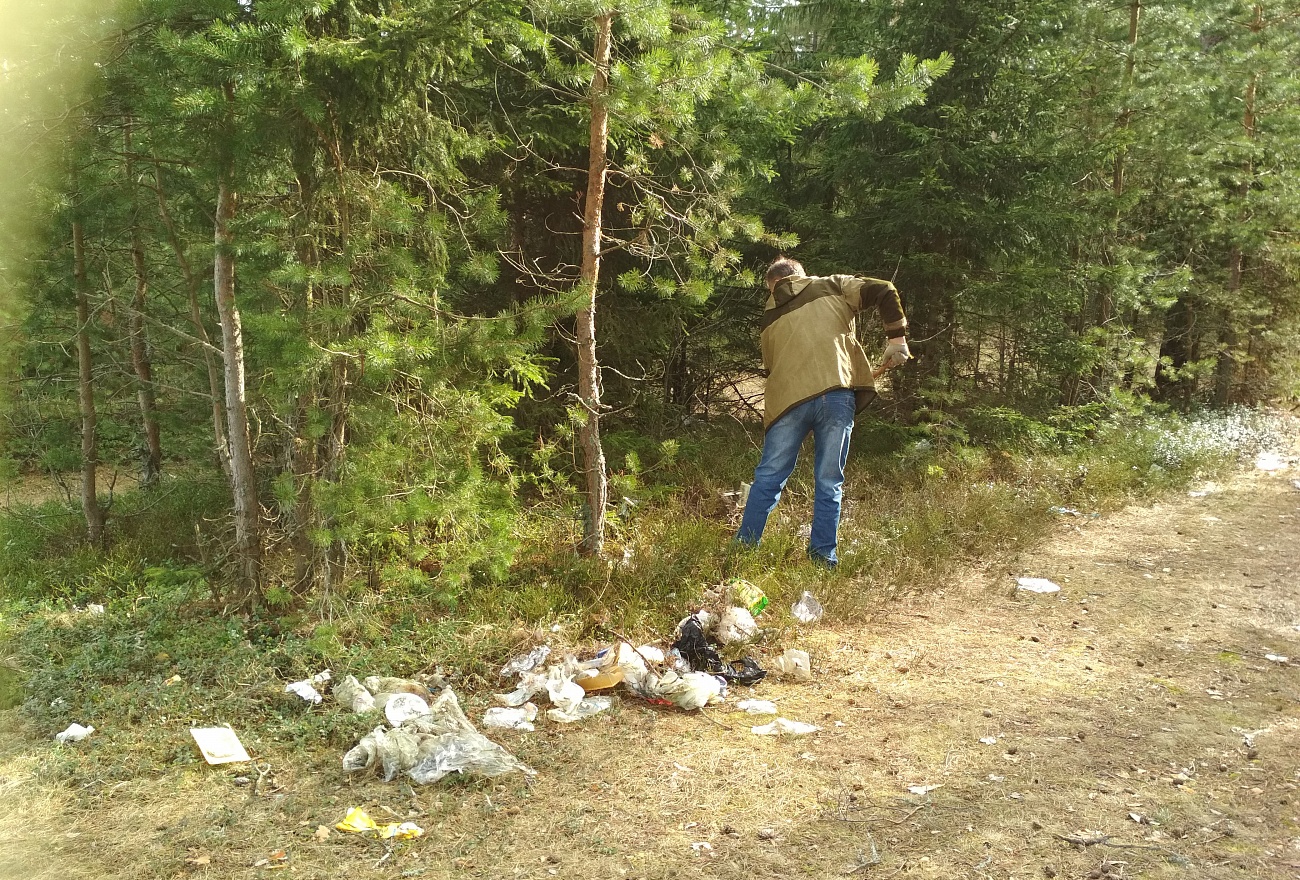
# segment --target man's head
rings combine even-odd
[[[803,266],[796,260],[783,256],[772,263],[766,273],[765,279],[768,290],[771,291],[780,280],[788,276],[805,275]]]

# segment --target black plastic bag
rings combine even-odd
[[[753,687],[768,674],[751,658],[730,662],[725,661],[707,637],[697,615],[692,615],[680,624],[677,637],[672,646],[686,661],[694,671],[720,676],[729,683]]]

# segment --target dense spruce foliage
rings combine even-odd
[[[574,549],[601,554],[613,478],[632,479],[647,448],[668,460],[679,434],[715,419],[752,416],[761,267],[785,251],[817,273],[850,272],[894,279],[912,319],[915,360],[897,374],[884,415],[940,443],[965,444],[1000,435],[1081,436],[1109,410],[1246,403],[1300,393],[1300,14],[1288,3],[1010,1],[954,4],[831,0],[769,5],[665,0],[463,0],[130,0],[116,5],[50,3],[45,27],[9,38],[31,51],[4,69],[6,163],[29,163],[3,204],[33,222],[3,224],[4,467],[55,474],[79,500],[89,543],[112,545],[114,475],[132,470],[147,494],[178,472],[211,471],[227,487],[219,513],[184,526],[229,601],[251,607],[334,595],[346,585],[429,585],[442,593],[503,578],[517,559],[519,510],[542,506],[572,516]]]

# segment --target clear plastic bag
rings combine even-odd
[[[516,657],[503,666],[499,673],[502,678],[507,679],[517,674],[529,672],[542,666],[551,653],[550,647],[546,645],[539,645],[527,654]]]
[[[355,713],[361,713],[373,711],[376,707],[373,695],[353,675],[349,675],[333,684],[332,693],[335,699],[346,708]]]
[[[751,731],[756,735],[780,736],[782,735],[797,736],[811,734],[821,729],[817,726],[784,718],[778,717],[768,724],[752,727]]]
[[[381,769],[387,782],[403,772],[418,784],[434,782],[453,772],[489,777],[517,771],[531,776],[535,773],[503,748],[480,734],[468,720],[461,709],[454,693],[448,688],[433,702],[428,713],[411,719],[401,727],[393,729],[377,728],[344,756],[343,765],[350,772]]]
[[[727,686],[723,680],[715,676],[700,672],[682,674],[669,670],[661,674],[649,673],[635,687],[636,692],[647,699],[664,701],[686,710],[698,709],[710,704],[721,703]]]
[[[807,681],[812,679],[809,653],[795,649],[788,649],[777,660],[775,665],[778,672],[783,676],[803,681]]]
[[[608,710],[612,707],[612,698],[605,696],[591,696],[583,699],[571,710],[565,710],[557,708],[552,709],[547,712],[548,718],[559,723],[574,723]]]
[[[493,707],[486,710],[483,720],[483,726],[505,729],[513,729],[525,731],[532,731],[536,729],[532,723],[538,715],[538,707],[530,702],[518,708]]]
[[[521,674],[519,683],[515,691],[507,694],[498,694],[494,697],[504,705],[510,707],[522,706],[539,693],[547,690],[547,677],[544,673],[530,672],[525,672]]]
[[[792,605],[791,612],[795,619],[804,624],[814,623],[820,620],[824,614],[824,610],[821,604],[811,592],[805,590],[800,599]]]

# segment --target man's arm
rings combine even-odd
[[[873,278],[858,279],[857,295],[859,308],[874,307],[878,312],[888,340],[877,375],[901,365],[911,357],[906,338],[908,324],[897,289],[891,282]]]
[[[873,278],[864,278],[860,289],[861,307],[866,308],[874,307],[878,312],[885,331],[889,338],[905,337],[908,324],[897,289],[891,282]]]

